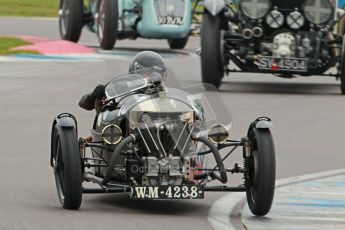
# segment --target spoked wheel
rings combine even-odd
[[[116,0],[99,0],[98,6],[97,19],[97,32],[100,45],[102,49],[109,50],[113,49],[114,46],[116,42],[118,31],[117,32],[118,26],[118,1]]]
[[[61,129],[59,133],[56,126],[54,129],[53,150],[53,156],[54,172],[57,190],[58,195],[60,202],[65,209],[79,209],[81,204],[82,196],[82,178],[81,161],[79,152],[77,136],[75,130],[70,128],[66,129]]]
[[[60,0],[59,17],[59,27],[60,35],[62,39],[67,40],[74,42],[78,42],[80,38],[83,25],[83,4],[81,0]]]
[[[248,204],[251,211],[254,215],[260,216],[264,216],[269,212],[272,205],[273,198],[274,194],[275,182],[275,152],[273,139],[271,133],[269,129],[258,129],[254,128],[253,133],[251,140],[250,140],[252,144],[251,149],[251,153],[250,157],[246,161],[246,168],[248,176],[246,183],[247,187],[246,193],[247,197]]]
[[[220,17],[216,17],[209,14],[210,13],[205,13],[203,16],[201,30],[201,62],[202,78],[202,82],[213,85],[218,89],[220,87],[222,79],[224,75],[223,57],[223,51],[221,41],[222,41],[221,36],[221,21]]]
[[[168,43],[171,49],[184,49],[184,48],[188,42],[189,36],[188,36],[184,38],[170,39],[168,39]]]

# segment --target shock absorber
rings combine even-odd
[[[244,176],[243,180],[244,178],[244,183],[245,187],[249,187],[250,185],[250,175],[249,170],[250,172],[249,158],[245,158],[243,159],[244,169]]]
[[[251,152],[250,142],[248,138],[244,138],[243,157],[243,162],[244,174],[245,186],[248,187],[250,182],[250,177],[249,173],[250,167],[249,163],[250,157],[250,150]]]

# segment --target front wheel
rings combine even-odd
[[[64,40],[66,40],[74,42],[78,42],[80,38],[83,26],[83,2],[80,0],[60,0],[59,15],[59,27],[60,37]]]
[[[97,19],[97,33],[99,41],[101,48],[105,50],[112,50],[116,42],[118,33],[118,1],[116,0],[99,0],[98,6]]]
[[[54,172],[57,190],[58,195],[60,202],[65,209],[79,209],[81,204],[82,196],[82,179],[81,160],[79,152],[77,136],[76,132],[74,128],[65,128],[55,127],[53,130],[53,140],[52,144]]]
[[[224,68],[222,58],[222,51],[221,46],[224,44],[221,44],[221,18],[217,16],[213,16],[206,12],[203,16],[201,30],[201,62],[202,78],[202,82],[205,83],[210,84],[214,86],[218,89],[221,85],[221,81],[224,75]]]
[[[188,42],[189,37],[188,36],[184,38],[168,39],[168,43],[171,49],[184,49],[184,48]]]
[[[258,129],[254,128],[250,139],[251,145],[251,150],[250,157],[246,159],[246,174],[247,172],[246,185],[247,189],[246,192],[248,204],[251,211],[254,215],[260,216],[264,216],[269,212],[272,205],[274,193],[275,183],[275,152],[273,139],[271,133],[269,129]]]

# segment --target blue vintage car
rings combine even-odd
[[[135,39],[139,37],[154,39],[167,39],[171,49],[183,49],[187,43],[191,31],[192,13],[192,0],[88,0],[88,2],[81,0],[60,0],[59,11],[59,26],[61,38],[69,41],[78,42],[83,26],[87,25],[91,31],[97,33],[101,47],[107,50],[112,49],[118,39]]]
[[[343,9],[345,9],[345,0],[338,0],[338,8]]]

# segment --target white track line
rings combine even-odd
[[[233,225],[230,220],[230,215],[233,211],[236,206],[246,198],[245,193],[230,193],[215,201],[212,205],[209,212],[208,217],[208,221],[214,230],[235,230],[237,229]],[[323,178],[345,173],[345,169],[339,169],[335,170],[323,172],[304,175],[289,178],[281,179],[276,181],[276,188],[287,186],[293,184],[299,183],[305,181],[314,180],[319,178]]]
[[[58,20],[58,16],[54,17],[32,17],[16,16],[0,16],[0,19],[4,19],[9,20],[9,19],[20,20],[33,20],[50,21],[56,21]]]
[[[26,56],[17,56],[19,57],[13,56],[0,56],[0,63],[7,62],[19,62],[23,63],[38,62],[44,62],[42,63],[51,62],[97,62],[102,61],[105,59],[103,57],[97,54],[91,54],[93,55],[86,54],[88,55],[50,55],[44,56],[44,55],[36,57]]]
[[[245,199],[245,193],[230,193],[222,197],[212,204],[208,216],[208,221],[212,227],[216,230],[222,230],[226,229],[231,230],[235,230],[236,228],[234,227],[230,221],[230,215],[233,210],[237,205],[239,203],[244,199]]]
[[[38,57],[30,56],[0,56],[0,63],[5,62],[97,62],[107,60],[119,60],[126,61],[131,60],[135,53],[131,56],[122,55],[120,52],[119,54],[113,53],[98,53],[94,54],[87,54],[83,55],[79,54],[73,55],[74,54],[60,55],[38,55]],[[187,54],[178,54],[178,53],[174,56],[172,53],[171,57],[164,58],[167,60],[181,60],[179,59],[187,60],[192,59],[197,57],[197,55],[191,52]],[[181,59],[179,55],[184,55]]]

